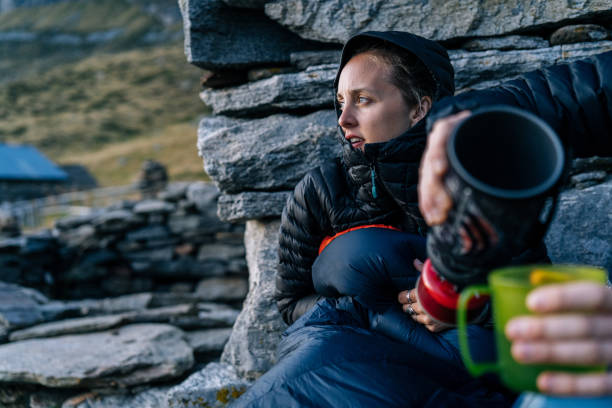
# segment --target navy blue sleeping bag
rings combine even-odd
[[[478,407],[511,406],[511,400],[496,390],[496,386],[471,377],[462,366],[457,347],[456,330],[432,333],[403,313],[396,299],[399,291],[413,288],[418,274],[411,264],[415,257],[423,260],[425,253],[424,240],[417,236],[386,229],[369,228],[349,232],[333,240],[320,255],[313,266],[313,283],[317,292],[327,296],[286,330],[278,348],[278,363],[265,374],[232,406],[237,407]],[[491,355],[493,348],[493,336],[490,330],[470,325],[469,332],[476,356]]]

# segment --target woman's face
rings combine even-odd
[[[354,148],[364,149],[365,144],[388,141],[402,134],[424,116],[417,113],[418,109],[408,107],[399,89],[389,81],[389,68],[380,58],[367,51],[352,57],[344,67],[340,75],[337,94],[338,104],[342,112],[338,122],[344,132],[346,138]]]

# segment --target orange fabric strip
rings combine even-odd
[[[352,231],[360,229],[369,228],[381,228],[390,229],[398,231],[402,231],[400,229],[395,227],[383,224],[370,224],[366,225],[363,225],[350,228],[342,231],[332,236],[326,236],[321,243],[319,249],[319,255],[324,250],[326,246],[330,244],[333,240],[340,236]]]

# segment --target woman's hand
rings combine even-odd
[[[430,315],[425,312],[417,300],[416,293],[416,287],[415,289],[402,291],[398,295],[398,300],[402,305],[402,309],[412,317],[412,319],[424,325],[430,332],[438,332],[452,326],[450,326],[433,320]],[[422,271],[423,263],[416,258],[413,263],[414,266],[418,271]]]
[[[432,226],[440,224],[444,222],[452,205],[452,201],[450,196],[444,187],[443,178],[448,169],[448,164],[446,152],[446,144],[454,128],[464,119],[471,114],[469,111],[463,111],[457,114],[435,121],[432,130],[428,136],[427,145],[421,161],[418,186],[419,207],[428,225]]]
[[[505,328],[506,337],[512,342],[511,352],[514,358],[520,363],[555,363],[571,365],[601,365],[612,364],[612,288],[587,282],[572,282],[570,283],[544,286],[533,291],[528,295],[526,302],[529,310],[543,315],[518,317],[509,321]],[[553,372],[543,372],[537,379],[538,388],[544,393],[560,395],[612,395],[612,373],[569,374]]]

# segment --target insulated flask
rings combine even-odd
[[[456,127],[448,140],[447,153],[449,169],[443,183],[454,201],[445,223],[431,228],[427,242],[428,257],[417,286],[417,296],[424,310],[439,322],[455,323],[459,292],[467,285],[485,282],[489,271],[509,263],[512,257],[520,254],[542,239],[552,218],[565,166],[565,153],[559,138],[549,125],[529,112],[509,106],[495,106],[474,112]],[[487,298],[473,298],[468,305],[468,320],[477,317]]]

